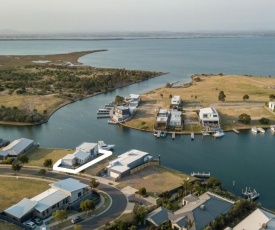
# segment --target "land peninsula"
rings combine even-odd
[[[65,105],[97,94],[109,91],[114,89],[162,75],[165,73],[159,72],[104,68],[97,68],[83,65],[77,61],[82,56],[96,52],[102,52],[108,50],[95,50],[91,51],[76,52],[65,54],[43,55],[10,55],[0,56],[0,124],[19,125],[29,125],[40,124],[46,122],[53,112]]]
[[[129,127],[146,131],[153,131],[157,114],[160,108],[166,109],[170,109],[171,96],[179,95],[182,101],[182,113],[184,124],[183,123],[182,135],[192,132],[201,133],[201,127],[199,123],[198,114],[199,109],[206,107],[214,107],[219,113],[221,120],[221,127],[223,130],[242,129],[248,129],[254,126],[268,127],[272,124],[275,124],[275,116],[273,112],[268,109],[267,103],[274,98],[275,90],[275,79],[271,77],[241,76],[217,74],[219,75],[203,74],[198,74],[191,76],[192,80],[188,83],[168,83],[162,87],[141,95],[141,103],[136,112],[131,120],[126,122],[124,125]],[[242,114],[250,115],[251,121],[246,124],[239,121],[239,116]],[[268,124],[263,125],[260,121],[261,117],[269,119]],[[219,100],[219,94],[222,90],[226,96],[223,100]]]

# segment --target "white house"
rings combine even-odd
[[[172,97],[171,100],[171,108],[177,109],[179,106],[181,102],[180,96],[178,95],[176,95]]]
[[[268,105],[268,106],[270,110],[275,112],[275,102],[271,101],[273,102],[269,102]]]
[[[62,165],[71,167],[75,165],[76,163],[81,165],[86,163],[87,162],[91,159],[95,158],[98,154],[98,143],[93,143],[83,142],[82,144],[76,147],[76,151],[72,154],[69,154],[62,158]]]
[[[8,153],[7,157],[16,157],[22,153],[26,152],[32,148],[34,143],[34,141],[26,138],[23,138],[15,140],[1,150],[4,151]]]
[[[29,219],[33,217],[38,217],[43,219],[48,217],[52,215],[52,213],[58,209],[62,209],[67,204],[75,202],[88,192],[89,185],[81,183],[79,180],[68,178],[69,179],[62,180],[55,183],[50,184],[51,188],[36,196],[30,199],[25,198],[16,204],[5,210],[4,209],[4,214],[9,217],[20,222],[24,222]]]
[[[215,108],[211,107],[207,108],[200,109],[199,116],[199,117],[203,130],[208,131],[213,131],[218,128],[220,128],[220,118],[218,113]]]
[[[169,123],[169,126],[181,126],[182,124],[182,116],[181,111],[173,110],[172,109]]]
[[[130,109],[131,108],[122,106],[118,106],[114,108],[114,114],[112,115],[112,119],[117,122],[123,122],[125,120],[130,117]]]
[[[140,95],[136,94],[130,94],[129,105],[129,107],[137,107],[139,104],[141,100],[140,97]]]
[[[115,179],[119,179],[125,176],[130,174],[130,170],[151,160],[152,158],[153,157],[149,155],[149,153],[133,149],[125,153],[118,156],[115,160],[111,161],[107,167],[108,173],[109,176]]]

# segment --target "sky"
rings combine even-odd
[[[240,31],[275,30],[275,0],[167,0],[0,0],[0,30],[14,30],[22,32],[35,32],[39,33],[48,32],[81,32],[85,33],[94,32],[114,32],[156,31],[185,32],[208,31]]]

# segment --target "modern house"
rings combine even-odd
[[[94,158],[98,155],[98,145],[97,143],[93,143],[83,142],[82,144],[76,147],[76,151],[72,154],[69,154],[62,158],[62,165],[67,167],[71,167],[77,164],[81,165],[84,164],[90,160]]]
[[[275,111],[275,102],[272,101],[268,103],[268,106],[271,111]]]
[[[44,192],[30,199],[25,198],[18,203],[9,208],[4,210],[4,214],[9,217],[19,222],[24,222],[33,217],[38,217],[44,219],[52,215],[53,212],[64,207],[64,206],[74,202],[80,199],[85,195],[86,195],[89,190],[89,185],[82,183],[76,179],[68,178],[69,179],[62,180],[58,182],[50,184],[51,188]]]
[[[122,122],[128,118],[129,118],[131,114],[130,115],[130,111],[129,107],[121,106],[116,106],[118,107],[114,107],[113,116],[112,114],[112,119],[117,122]]]
[[[155,130],[166,130],[168,128],[170,116],[170,112],[166,109],[160,109],[157,115],[156,121],[154,126]]]
[[[179,109],[180,105],[181,105],[181,101],[180,96],[176,95],[172,97],[171,100],[170,107],[173,109]]]
[[[177,131],[181,131],[182,129],[182,116],[181,111],[173,110],[172,109],[170,117],[169,126],[173,128]]]
[[[15,140],[5,147],[4,147],[0,153],[0,157],[1,156],[4,158],[11,157],[15,158],[21,154],[26,152],[34,147],[34,141],[26,138],[23,138]]]
[[[202,126],[202,130],[205,131],[209,132],[213,132],[218,129],[220,128],[220,118],[218,113],[215,108],[211,107],[207,108],[200,109],[199,114],[199,116],[200,122]]]
[[[115,179],[119,179],[125,176],[130,174],[130,170],[147,162],[151,160],[152,158],[153,157],[149,155],[149,153],[133,149],[125,153],[118,156],[115,160],[111,161],[107,167],[108,173],[109,176]]]
[[[136,94],[130,94],[129,103],[129,107],[137,107],[139,104],[141,100],[140,95]]]
[[[171,211],[163,209],[157,209],[147,215],[146,220],[150,223],[158,227],[160,223],[164,223],[170,221],[171,227],[172,229],[183,230],[188,230],[186,229],[195,230],[202,230],[216,218],[220,215],[225,214],[231,209],[234,203],[231,201],[209,192],[207,192],[202,195],[198,197],[188,195],[188,196],[183,199],[184,206],[180,209],[173,213]],[[152,213],[156,216],[158,221],[152,219]],[[191,229],[189,225],[188,227],[190,221],[193,223]]]
[[[252,213],[237,225],[232,229],[237,230],[258,230],[271,229],[275,229],[275,215],[269,212],[258,208]]]

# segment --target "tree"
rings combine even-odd
[[[53,161],[52,163],[52,159],[45,159],[44,164],[43,162],[44,167],[47,167],[48,169],[52,167]]]
[[[45,174],[46,174],[46,170],[44,169],[40,169],[38,173],[40,175],[44,178]]]
[[[118,105],[122,105],[124,101],[124,97],[122,97],[118,95],[115,97],[115,104]]]
[[[216,186],[220,187],[221,186],[221,182],[216,178],[214,177],[210,177],[207,181],[207,185],[210,187],[216,187]]]
[[[244,113],[239,116],[239,121],[245,124],[249,124],[251,121],[251,117],[247,114]]]
[[[84,201],[83,200],[80,204],[80,207],[82,211],[86,211],[88,216],[88,212],[95,209],[95,206],[93,201],[88,199]]]
[[[270,100],[275,99],[275,95],[274,94],[270,94],[269,96]]]
[[[55,221],[57,221],[61,223],[62,222],[68,218],[68,212],[65,210],[56,210],[56,211],[52,213],[52,215]]]
[[[249,99],[249,94],[248,96],[247,94],[243,96],[243,100],[245,100]]]
[[[263,118],[265,117],[262,118],[258,121],[262,124],[268,124],[270,120],[267,118]]]
[[[225,96],[224,91],[220,91],[218,98],[219,101],[225,101],[226,95]]]
[[[90,182],[90,186],[92,190],[93,189],[99,186],[100,183],[94,178],[91,178]]]
[[[18,164],[12,164],[12,170],[16,171],[14,172],[19,172],[21,170],[22,166],[23,165],[21,165],[17,163]]]
[[[161,92],[160,96],[163,98],[163,94]]]
[[[141,205],[138,205],[136,208],[136,205],[133,211],[135,215],[136,222],[138,223],[142,223],[147,214],[147,211],[145,207]]]
[[[169,98],[172,98],[173,97],[171,93],[169,96]]]
[[[23,155],[19,155],[17,158],[24,166],[24,163],[28,163],[29,161],[29,157],[25,154],[21,154]]]
[[[140,189],[139,187],[138,193],[143,196],[146,196],[147,194],[146,188],[142,187]]]

